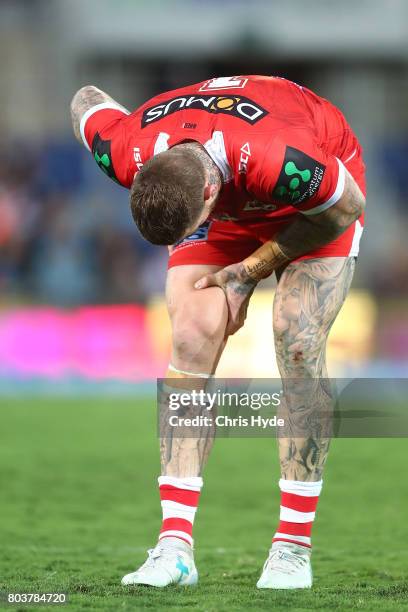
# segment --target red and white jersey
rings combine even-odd
[[[345,169],[341,160],[346,148],[346,136],[351,130],[341,112],[329,102],[303,87],[280,77],[250,76],[215,78],[156,96],[128,115],[114,103],[99,104],[86,112],[81,123],[82,138],[101,169],[112,179],[127,188],[131,187],[134,177],[146,161],[156,154],[184,141],[193,140],[202,144],[220,170],[223,178],[223,188],[212,218],[237,220],[271,218],[283,219],[300,211],[306,215],[316,214],[335,204],[342,196],[345,180]]]

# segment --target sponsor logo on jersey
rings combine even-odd
[[[194,242],[203,241],[207,240],[208,236],[209,229],[211,225],[211,221],[206,221],[196,229],[193,233],[179,241],[175,246],[187,246],[189,243]]]
[[[134,147],[133,150],[133,156],[137,170],[138,172],[143,166],[143,162],[141,156],[141,151],[139,147]]]
[[[272,195],[274,199],[288,204],[297,205],[311,198],[317,191],[323,179],[326,166],[299,150],[295,148],[287,146],[284,159],[278,180]]]
[[[238,172],[241,174],[246,174],[247,172],[247,168],[251,153],[249,141],[241,147],[240,152],[241,153],[238,166]]]
[[[209,80],[203,85],[201,87],[198,91],[210,91],[228,89],[243,89],[247,83],[249,79],[239,76],[232,76],[230,77],[222,77],[214,78]]]
[[[141,123],[142,128],[179,111],[190,109],[201,110],[213,114],[224,114],[236,117],[250,124],[254,124],[267,115],[267,111],[257,103],[247,97],[234,95],[230,96],[211,95],[193,96],[186,95],[170,99],[156,106],[148,108],[143,112]]]
[[[91,150],[95,160],[100,169],[110,178],[115,181],[119,183],[114,170],[111,155],[111,140],[103,140],[97,131],[94,137],[92,144]]]
[[[258,210],[269,212],[273,211],[277,209],[277,204],[262,202],[257,200],[253,200],[245,203],[245,205],[243,209],[243,212],[250,212]]]

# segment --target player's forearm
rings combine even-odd
[[[340,235],[344,229],[337,226],[327,226],[325,228],[312,224],[307,218],[299,217],[274,238],[263,245],[252,254],[244,260],[243,264],[248,275],[253,278],[259,280],[268,276],[275,270],[292,260],[326,244],[328,244]]]
[[[70,106],[72,122],[74,133],[78,141],[82,143],[82,140],[80,130],[80,125],[83,115],[91,108],[99,104],[107,102],[112,103],[123,109],[125,112],[129,112],[125,108],[118,103],[110,96],[93,85],[89,85],[83,87],[77,91],[72,100]]]

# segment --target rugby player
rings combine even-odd
[[[71,104],[74,132],[106,175],[129,190],[132,215],[142,235],[153,244],[171,245],[166,295],[172,327],[172,355],[166,379],[176,389],[188,388],[188,380],[202,390],[214,373],[229,336],[244,324],[248,303],[259,280],[275,272],[278,281],[273,310],[273,327],[277,360],[282,380],[301,379],[313,381],[311,393],[304,394],[290,388],[286,400],[292,413],[311,425],[306,435],[279,438],[281,507],[279,523],[257,587],[262,588],[307,588],[311,586],[311,530],[322,485],[322,475],[330,440],[321,434],[318,414],[332,399],[327,382],[325,351],[328,334],[350,288],[362,230],[365,201],[365,180],[361,146],[342,113],[328,101],[304,87],[279,77],[238,76],[217,78],[158,95],[131,113],[95,86],[85,86],[76,93]],[[124,585],[144,584],[161,587],[171,584],[193,585],[198,580],[193,555],[192,528],[202,485],[202,474],[214,436],[174,437],[162,424],[160,494],[164,519],[157,544],[142,567],[121,579]]]

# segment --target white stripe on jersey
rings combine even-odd
[[[154,155],[156,155],[169,149],[168,140],[170,139],[170,135],[164,132],[160,132],[155,142],[154,147]]]
[[[301,211],[303,215],[313,215],[318,214],[326,210],[332,206],[336,204],[343,194],[345,185],[345,168],[342,162],[336,157],[339,167],[339,172],[337,184],[336,189],[332,196],[325,202],[309,210]]]
[[[232,180],[232,173],[227,156],[225,146],[224,139],[222,131],[214,131],[212,138],[203,145],[209,155],[220,170],[223,178],[224,183],[228,182]]]
[[[345,164],[352,160],[353,159],[357,152],[357,147],[350,156],[345,160],[342,162]]]
[[[364,228],[361,224],[359,220],[358,219],[355,223],[355,229],[352,243],[350,251],[349,256],[357,256],[359,252],[359,245],[360,241]]]
[[[85,128],[87,120],[95,113],[101,110],[108,109],[112,109],[121,111],[124,115],[128,115],[131,113],[126,110],[118,104],[111,102],[105,102],[96,105],[87,110],[84,114],[81,119],[80,126],[80,131],[83,142],[86,148],[91,152],[91,148],[86,139],[85,134]]]

